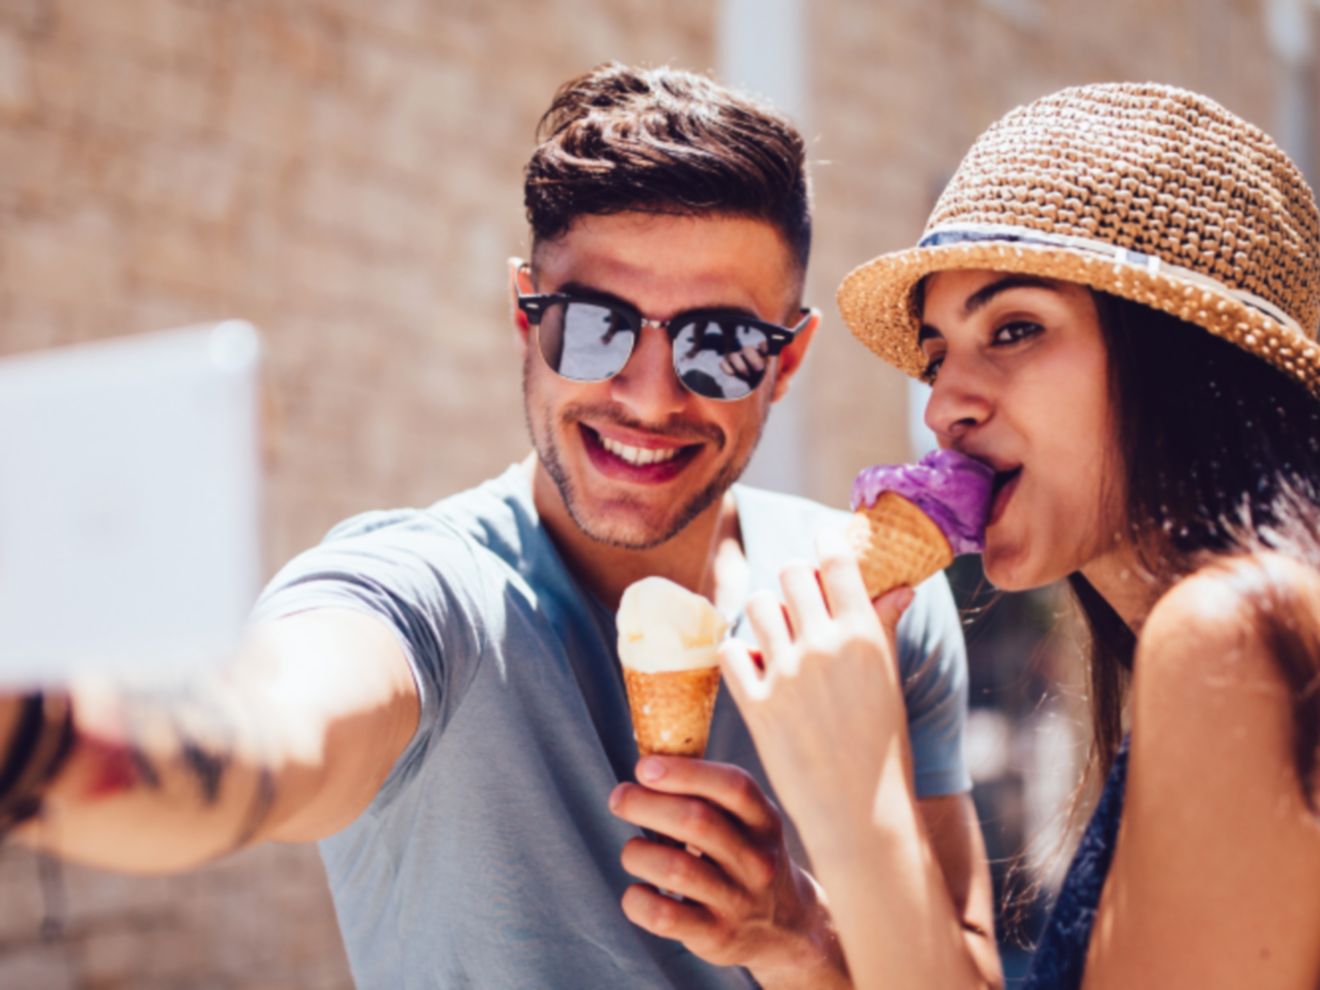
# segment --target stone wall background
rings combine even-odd
[[[0,0],[0,355],[235,315],[255,321],[268,335],[273,454],[268,487],[268,570],[317,539],[337,519],[369,507],[426,503],[490,476],[525,451],[514,340],[507,316],[504,258],[525,251],[520,175],[537,119],[559,82],[607,58],[709,70],[717,57],[717,5],[697,1],[395,0]],[[975,134],[1011,106],[1071,82],[1144,77],[1198,88],[1274,132],[1286,83],[1317,95],[1310,62],[1285,74],[1266,37],[1266,0],[1038,0],[827,0],[803,6],[809,77],[807,129],[815,162],[818,235],[808,294],[829,320],[801,381],[809,446],[800,491],[837,504],[859,465],[907,456],[905,383],[869,358],[838,324],[832,290],[853,264],[913,241],[938,190]],[[24,850],[0,847],[0,986],[20,988],[339,988],[351,985],[318,861],[310,847],[261,847],[181,878],[133,879],[69,865],[52,889],[63,902],[63,936],[43,940],[41,864]]]

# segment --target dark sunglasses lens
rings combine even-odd
[[[600,381],[617,374],[627,364],[637,335],[620,312],[606,305],[577,301],[553,303],[546,308],[539,325],[538,336],[541,353],[549,366],[564,377],[579,381]]]
[[[761,328],[734,318],[704,318],[684,324],[675,334],[673,349],[674,369],[688,390],[703,396],[718,399],[737,399],[749,395],[763,381],[770,357],[767,336]]]

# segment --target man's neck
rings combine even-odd
[[[741,607],[730,604],[740,596],[745,569],[736,505],[732,493],[727,492],[668,541],[647,549],[631,549],[607,544],[585,534],[571,518],[552,480],[539,469],[534,455],[523,465],[530,478],[533,500],[540,518],[572,574],[610,609],[616,608],[626,586],[647,576],[661,576],[709,598],[719,607]]]

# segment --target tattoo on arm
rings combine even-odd
[[[251,714],[226,681],[174,684],[168,688],[128,691],[122,696],[123,738],[135,779],[126,783],[160,791],[165,777],[162,761],[173,761],[196,786],[201,805],[213,808],[220,800],[226,782],[231,779],[241,752],[255,755],[255,791],[234,847],[245,845],[261,830],[275,801],[276,784],[262,725]]]
[[[57,776],[70,752],[74,741],[74,727],[70,704],[67,696],[36,693],[23,698],[21,711],[0,763],[0,840],[13,828],[39,815],[47,786]]]

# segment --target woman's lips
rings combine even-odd
[[[996,474],[994,485],[994,492],[987,526],[994,525],[1002,515],[1008,502],[1012,497],[1018,486],[1022,473],[1023,468],[1019,467],[1010,471],[1000,472]]]
[[[646,463],[636,463],[620,453],[607,448],[601,434],[587,426],[579,424],[580,433],[589,458],[596,469],[610,479],[642,484],[658,484],[672,479],[682,472],[700,451],[701,444],[690,444],[677,447],[655,448],[664,452],[667,458]]]

